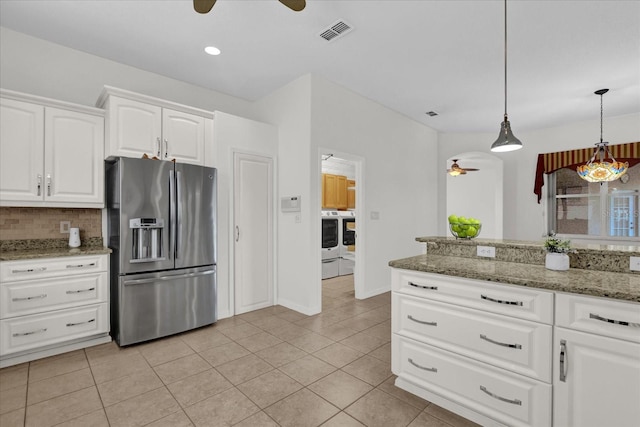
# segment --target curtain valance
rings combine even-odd
[[[595,147],[589,148],[550,153],[538,154],[534,190],[539,204],[542,196],[542,188],[544,184],[544,174],[549,174],[561,168],[576,168],[580,165],[587,163],[593,155],[595,151]],[[613,145],[609,145],[608,148],[617,161],[628,162],[630,167],[640,163],[640,142],[634,142],[632,143]]]

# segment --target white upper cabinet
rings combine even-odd
[[[146,155],[164,160],[174,160],[178,162],[211,166],[205,160],[205,150],[211,150],[212,134],[207,127],[212,125],[213,113],[155,98],[107,86],[96,104],[100,107],[104,107],[107,112],[108,132],[104,158],[123,157],[139,158]]]
[[[105,157],[116,156],[140,158],[144,154],[160,158],[161,152],[162,118],[162,111],[160,107],[128,99],[113,96],[108,99],[106,107],[108,113],[107,120],[108,126],[107,141],[105,145]]]
[[[0,205],[9,206],[102,208],[104,204],[104,185],[102,152],[104,143],[104,121],[103,112],[92,108],[78,106],[3,90],[1,101],[0,130]]]
[[[164,148],[163,159],[171,159],[175,158],[177,162],[190,163],[204,165],[205,129],[205,118],[203,117],[168,109],[163,109],[162,117],[163,129],[163,140]]]
[[[3,205],[7,203],[16,201],[27,202],[41,202],[43,198],[44,131],[44,106],[37,105],[11,99],[0,98],[0,201]]]

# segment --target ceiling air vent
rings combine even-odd
[[[328,41],[331,41],[339,37],[344,35],[352,30],[352,27],[343,21],[339,20],[330,26],[319,33],[320,37]]]

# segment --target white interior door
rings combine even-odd
[[[235,315],[273,305],[273,158],[235,152],[234,157],[234,230],[234,263]]]

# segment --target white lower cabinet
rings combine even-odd
[[[421,272],[392,269],[392,372],[397,375],[397,386],[483,425],[500,426],[613,427],[640,426],[640,304],[636,303],[499,284]]]
[[[558,295],[556,306],[558,323],[554,335],[554,426],[593,427],[608,426],[623,427],[640,426],[640,305],[571,295]]]
[[[0,368],[51,355],[110,341],[108,255],[88,255],[90,256],[67,257],[17,261],[3,261],[0,265]]]

